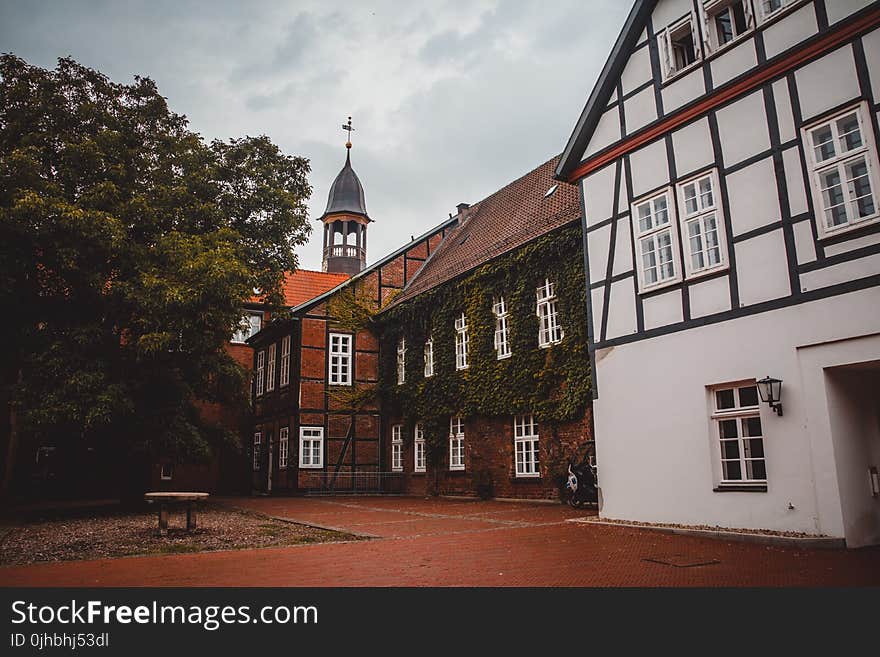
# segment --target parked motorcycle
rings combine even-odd
[[[589,450],[583,460],[575,466],[569,461],[568,468],[568,475],[566,485],[567,503],[574,508],[581,508],[587,504],[598,504],[597,467]]]

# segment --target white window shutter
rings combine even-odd
[[[700,10],[700,15],[702,26],[702,38],[703,46],[701,51],[700,40],[695,33],[693,41],[695,45],[695,57],[700,60],[703,52],[708,53],[712,52],[712,43],[710,35],[710,22],[709,15],[705,8],[701,3]],[[694,30],[697,31],[699,25],[696,14],[692,13],[692,18]]]
[[[755,18],[754,14],[751,0],[743,0],[745,19],[746,17],[746,28],[749,29],[753,28],[755,25]]]
[[[674,71],[670,34],[669,30],[667,28],[658,40],[658,44],[662,52],[665,69],[664,69],[666,78]]]

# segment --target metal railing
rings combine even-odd
[[[339,495],[380,494],[397,495],[406,493],[405,472],[358,471],[347,471],[333,472],[317,471],[307,473],[301,469],[299,477],[299,486],[301,491],[308,495]]]

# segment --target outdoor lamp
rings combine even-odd
[[[781,401],[781,393],[782,381],[768,376],[763,379],[756,381],[761,401],[769,404],[770,408],[775,411],[778,416],[783,416],[783,411]]]

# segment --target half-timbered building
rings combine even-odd
[[[877,102],[880,98],[880,3],[861,0],[637,0],[579,119],[556,171],[558,179],[580,184],[585,235],[591,356],[594,364],[595,425],[603,517],[635,520],[789,531],[843,538],[850,547],[880,542],[880,180]]]

